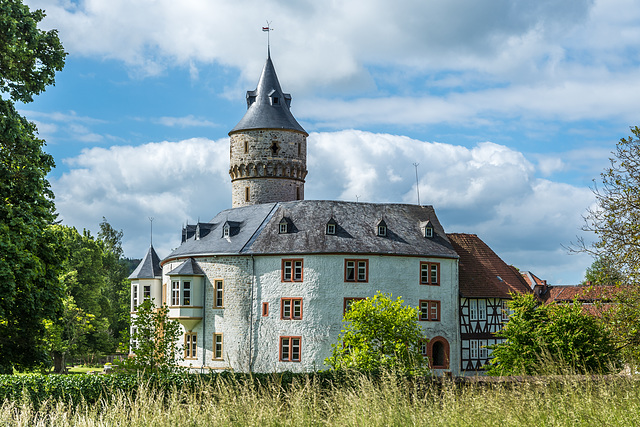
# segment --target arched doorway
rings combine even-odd
[[[431,369],[449,369],[449,342],[443,337],[439,336],[434,338],[433,338],[428,342],[427,353],[429,360]]]

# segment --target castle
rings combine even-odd
[[[183,227],[181,245],[161,261],[152,246],[130,277],[132,317],[140,301],[150,298],[157,305],[168,304],[169,316],[183,325],[181,365],[196,369],[265,372],[322,370],[341,329],[343,314],[352,301],[369,297],[380,291],[404,298],[405,303],[420,308],[419,320],[427,340],[421,350],[435,372],[458,375],[479,370],[491,356],[485,346],[497,342],[493,335],[507,318],[506,302],[510,291],[525,292],[530,289],[519,273],[504,263],[476,235],[446,234],[431,206],[304,200],[308,135],[290,112],[291,96],[282,91],[269,53],[256,89],[247,93],[247,113],[230,132],[230,174],[232,185],[232,208],[218,213],[211,221]]]

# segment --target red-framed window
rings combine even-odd
[[[420,312],[420,316],[419,320],[424,321],[440,321],[440,301],[432,300],[420,300],[419,305]]]
[[[267,302],[263,302],[262,305],[262,315],[263,317],[267,317],[269,314],[269,303]]]
[[[420,262],[420,284],[427,285],[440,285],[440,264],[431,262]]]
[[[300,362],[301,358],[301,336],[281,336],[280,339],[279,360],[287,362]]]
[[[286,320],[301,320],[302,318],[303,307],[302,298],[281,298],[281,319]]]
[[[282,277],[281,280],[284,282],[303,282],[303,259],[282,259],[282,265],[281,273]]]
[[[353,302],[365,299],[366,298],[360,297],[344,297],[343,316],[348,310]]]
[[[368,259],[345,259],[345,282],[368,282]]]

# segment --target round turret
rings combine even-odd
[[[299,124],[289,110],[291,99],[290,94],[284,93],[279,84],[271,59],[269,55],[255,91],[247,91],[247,112],[240,122],[229,132],[230,140],[230,173],[232,184],[232,208],[262,203],[304,200],[304,181],[307,174],[306,163],[306,139],[308,134]]]

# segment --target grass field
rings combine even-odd
[[[282,389],[275,381],[259,388],[223,379],[190,393],[174,390],[164,394],[142,386],[135,398],[117,392],[110,398],[92,406],[77,402],[71,404],[49,401],[36,412],[29,404],[18,402],[4,402],[0,408],[0,425],[23,426],[176,426],[233,426],[238,425],[293,426],[388,426],[423,425],[464,426],[560,426],[572,425],[623,426],[640,425],[640,383],[631,377],[558,377],[554,379],[528,379],[512,383],[463,385],[447,381],[436,385],[422,386],[389,376],[377,382],[361,375],[353,378],[350,385],[322,388],[311,380],[299,381],[289,390]]]

